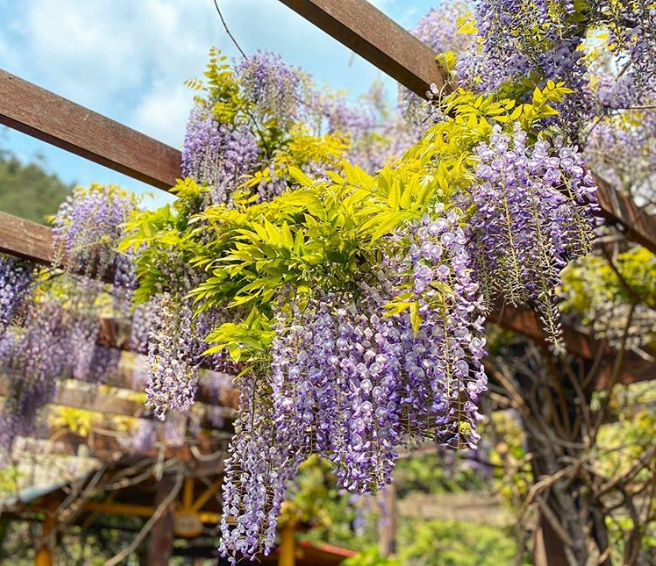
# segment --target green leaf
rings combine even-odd
[[[421,328],[422,320],[421,316],[419,312],[419,307],[417,302],[413,302],[410,306],[410,319],[414,335],[416,336],[420,329]]]
[[[311,189],[314,185],[313,181],[300,169],[294,166],[289,166],[288,171],[291,177],[300,185]]]

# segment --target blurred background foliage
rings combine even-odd
[[[38,157],[33,162],[25,162],[7,150],[0,148],[0,210],[38,223],[45,224],[45,218],[55,213],[60,205],[72,189],[72,185],[67,185],[60,180],[58,176],[47,172],[45,161]]]

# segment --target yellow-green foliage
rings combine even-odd
[[[353,291],[355,282],[365,281],[386,254],[403,257],[406,242],[386,237],[438,206],[453,207],[456,193],[468,190],[474,181],[474,145],[487,139],[495,126],[510,132],[517,123],[536,139],[535,123],[556,113],[551,105],[570,92],[561,84],[550,83],[542,90],[535,90],[531,104],[516,104],[514,100],[476,95],[461,89],[443,100],[443,108],[448,118],[432,127],[421,141],[410,149],[396,168],[386,167],[375,177],[344,162],[339,173],[328,173],[328,179],[311,179],[295,165],[318,147],[334,158],[340,151],[335,139],[303,150],[292,143],[288,148],[291,162],[287,170],[296,187],[265,203],[254,203],[252,198],[239,198],[228,204],[216,205],[194,215],[206,189],[189,180],[179,182],[175,189],[180,199],[171,207],[138,215],[129,226],[132,232],[122,245],[139,251],[137,268],[141,282],[138,298],[144,300],[167,284],[160,267],[168,265],[172,255],[181,255],[187,262],[211,275],[193,293],[202,307],[227,306],[235,309],[235,321],[221,326],[207,339],[215,345],[209,351],[227,348],[235,360],[254,360],[268,351],[271,340],[271,306],[275,296],[300,303],[317,288],[337,292]],[[420,324],[417,305],[403,293],[388,307],[391,314],[409,313],[416,332]],[[450,289],[444,284],[434,298],[437,306]],[[461,211],[464,222],[467,211]]]
[[[585,256],[570,265],[564,270],[562,275],[567,299],[561,304],[564,310],[574,310],[584,315],[591,315],[590,309],[596,300],[613,302],[618,301],[629,303],[643,303],[656,310],[656,256],[645,248],[638,246],[618,255],[613,262],[616,269],[603,257],[596,255]]]

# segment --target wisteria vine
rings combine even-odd
[[[338,94],[317,91],[306,73],[265,52],[231,65],[213,49],[205,82],[189,81],[198,94],[188,122],[182,157],[183,179],[174,188],[178,201],[157,211],[135,212],[134,202],[120,192],[76,193],[54,221],[59,266],[79,283],[64,311],[67,323],[61,331],[59,307],[42,300],[27,308],[22,328],[11,327],[31,280],[11,262],[0,264],[0,353],[21,374],[29,364],[50,363],[39,353],[26,360],[23,352],[43,346],[70,354],[70,339],[80,345],[66,366],[30,368],[34,393],[16,395],[12,402],[27,414],[53,394],[49,383],[67,372],[96,382],[115,362],[112,353],[96,346],[99,306],[108,295],[113,309],[132,319],[132,349],[147,356],[145,389],[156,416],[188,412],[197,394],[202,367],[239,374],[240,405],[224,481],[221,551],[232,559],[266,553],[272,548],[287,483],[306,459],[315,453],[331,461],[340,486],[357,493],[374,492],[390,482],[399,448],[430,438],[445,448],[476,448],[480,396],[486,389],[484,320],[498,304],[529,305],[537,309],[555,354],[562,351],[557,293],[563,267],[590,251],[598,212],[593,179],[584,161],[609,135],[616,111],[647,101],[653,94],[654,8],[636,1],[617,11],[607,2],[577,3],[479,0],[471,16],[461,3],[423,18],[415,33],[442,53],[441,61],[461,88],[450,94],[433,89],[430,111],[403,93],[402,114],[390,108],[377,88],[357,104]],[[47,342],[30,323],[41,309],[53,309]],[[609,33],[603,57],[589,49],[591,34],[600,28]],[[152,431],[144,431],[142,441],[152,442]],[[577,142],[593,141],[581,152]],[[26,428],[7,423],[6,431]],[[626,136],[641,133],[629,125]]]

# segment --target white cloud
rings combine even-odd
[[[182,85],[173,86],[159,84],[154,86],[152,90],[143,97],[133,114],[132,125],[138,130],[165,143],[175,146],[180,146],[184,133],[185,125],[192,104],[193,94]]]
[[[382,11],[385,11],[386,8],[389,8],[390,5],[394,3],[395,0],[367,0],[369,3],[375,6]]]

